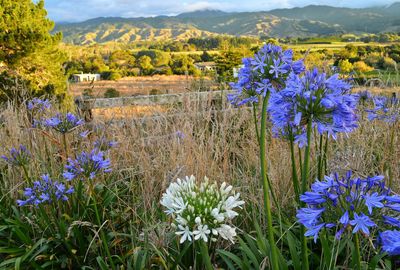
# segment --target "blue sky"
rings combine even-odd
[[[107,17],[111,16],[130,17],[143,17],[162,15],[175,15],[183,12],[187,12],[202,9],[217,9],[225,11],[254,11],[269,10],[279,8],[285,8],[300,7],[312,4],[329,5],[343,7],[367,7],[381,5],[388,5],[397,1],[389,0],[345,0],[347,1],[338,0],[334,1],[330,0],[320,0],[318,1],[308,0],[217,0],[213,1],[209,0],[198,1],[190,0],[96,0],[45,0],[45,5],[49,13],[49,17],[57,22],[62,21],[79,21],[102,16]]]

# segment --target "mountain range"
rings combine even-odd
[[[206,37],[222,34],[236,36],[271,37],[308,37],[352,33],[356,34],[369,33],[400,32],[400,1],[389,6],[365,8],[344,8],[327,6],[311,5],[299,8],[283,9],[277,9],[269,11],[251,12],[225,12],[217,10],[203,10],[181,14],[176,16],[166,16],[131,18],[111,17],[101,17],[77,23],[58,23],[53,31],[63,33],[64,42],[84,45],[85,44],[102,43],[113,41],[126,43],[147,40],[184,40],[194,37]]]

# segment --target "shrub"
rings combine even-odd
[[[355,71],[363,73],[372,71],[374,68],[368,65],[363,61],[358,61],[353,64],[353,67]]]
[[[104,98],[113,98],[118,97],[120,96],[120,92],[114,88],[108,88],[104,94]]]
[[[353,65],[349,62],[350,61],[346,59],[344,60],[339,61],[338,67],[339,67],[340,72],[346,73],[350,73],[353,69]]]

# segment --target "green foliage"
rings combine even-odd
[[[108,88],[104,94],[104,98],[112,98],[119,97],[120,95],[119,91],[113,88]]]
[[[59,33],[52,35],[50,33],[55,24],[47,18],[47,13],[44,7],[44,1],[40,0],[36,4],[29,0],[0,0],[0,28],[6,31],[0,31],[0,62],[5,64],[7,73],[2,74],[13,78],[18,77],[25,81],[28,87],[34,92],[45,91],[49,89],[60,98],[65,97],[66,89],[66,79],[63,73],[62,64],[65,60],[65,54],[59,50],[58,45],[61,40],[61,34]]]
[[[373,67],[368,66],[364,61],[358,61],[353,64],[354,71],[355,70],[357,72],[364,73],[369,72],[373,70]]]
[[[166,65],[170,62],[171,58],[169,53],[161,52],[163,51],[153,50],[145,50],[138,52],[136,57],[140,59],[141,57],[146,56],[150,58],[151,60],[151,65],[155,66],[156,67]]]
[[[7,65],[12,64],[16,64],[20,59],[38,51],[43,48],[48,47],[48,43],[58,42],[62,36],[59,34],[52,36],[49,32],[54,28],[54,23],[45,17],[48,15],[44,7],[44,1],[41,0],[35,4],[30,0],[0,0],[0,12],[1,16],[0,25],[0,29],[4,29],[0,33],[0,60],[5,62]]]
[[[172,63],[171,67],[174,74],[183,75],[189,74],[192,75],[199,75],[200,71],[195,68],[193,59],[186,55],[175,55],[172,59]]]
[[[382,57],[378,63],[378,64],[383,70],[396,71],[397,71],[397,63],[392,58],[388,57]]]
[[[82,93],[82,95],[86,98],[91,98],[95,97],[93,95],[93,88],[85,88]]]
[[[226,82],[233,81],[233,68],[237,68],[241,65],[242,59],[243,56],[241,52],[237,51],[223,51],[216,59],[217,68],[222,80]]]
[[[346,73],[350,73],[353,69],[353,65],[349,62],[350,61],[346,59],[344,60],[339,61],[339,65],[338,65],[340,72]]]
[[[152,61],[150,57],[146,55],[143,55],[138,58],[138,63],[137,63],[143,74],[143,75],[147,75],[151,73],[154,67],[153,68]]]

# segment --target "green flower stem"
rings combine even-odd
[[[324,174],[326,175],[328,174],[327,161],[328,147],[329,143],[328,145],[329,139],[328,135],[327,133],[326,137],[324,149],[323,158]]]
[[[322,181],[323,163],[323,136],[321,133],[319,143],[318,164],[318,180]]]
[[[201,240],[200,249],[204,265],[206,270],[214,270],[214,267],[212,266],[211,259],[209,255],[209,251],[208,248],[207,243]]]
[[[67,138],[67,134],[65,133],[64,132],[62,137],[63,139],[64,150],[66,159],[68,159],[68,151]]]
[[[269,242],[271,251],[271,269],[275,270],[279,269],[278,257],[277,255],[276,248],[273,231],[272,221],[272,217],[270,201],[269,186],[267,175],[266,145],[266,138],[267,106],[270,94],[268,91],[263,100],[261,119],[260,145],[260,151],[261,173],[263,187],[264,205],[267,219],[268,237]]]
[[[258,145],[260,146],[260,132],[258,127],[257,112],[257,107],[254,102],[253,105],[253,118],[255,126],[256,133]],[[279,205],[276,197],[272,188],[272,186],[269,178],[267,173],[267,179],[269,187],[269,188],[274,205],[277,207],[279,214],[280,219],[281,217],[280,213],[281,213],[280,209],[280,205]]]
[[[361,270],[361,263],[360,246],[358,233],[355,233],[354,236],[355,254],[355,259],[354,257],[355,263],[354,265],[356,270]]]
[[[393,179],[392,170],[394,156],[393,152],[394,148],[394,144],[395,132],[396,128],[395,123],[391,128],[390,142],[389,149],[389,158],[388,175],[389,188],[392,188],[392,177]]]
[[[108,258],[111,264],[111,268],[114,270],[116,269],[112,259],[110,251],[108,245],[108,243],[103,230],[100,230],[100,234],[101,240],[102,242]],[[92,181],[90,180],[89,179],[89,183],[92,196],[91,196],[93,201],[96,217],[99,228],[101,228],[102,225],[99,213],[97,206],[96,194],[94,194],[94,190]]]
[[[24,174],[24,176],[28,184],[31,185],[32,183],[32,182],[27,169],[25,165],[23,164],[22,163],[22,167]]]
[[[304,152],[304,162],[303,164],[302,175],[301,192],[302,194],[306,192],[307,187],[308,183],[309,171],[310,153],[311,143],[312,123],[312,119],[309,119],[307,126],[307,145]],[[302,269],[304,270],[308,270],[309,268],[308,254],[307,241],[306,237],[304,236],[305,232],[305,230],[304,226],[301,227],[302,245]]]
[[[295,193],[296,200],[299,204],[300,202],[299,198],[300,194],[300,188],[298,178],[295,154],[294,147],[294,139],[292,134],[290,134],[290,148],[291,154],[292,172],[292,177],[293,185]]]
[[[309,173],[310,153],[311,143],[312,123],[312,119],[310,119],[307,125],[307,145],[305,149],[304,156],[304,160],[302,172],[302,186],[301,193],[302,193],[306,192],[307,188]]]
[[[255,126],[256,133],[258,145],[260,142],[260,136],[258,127],[257,112],[257,106],[254,102],[253,105],[253,118]]]

